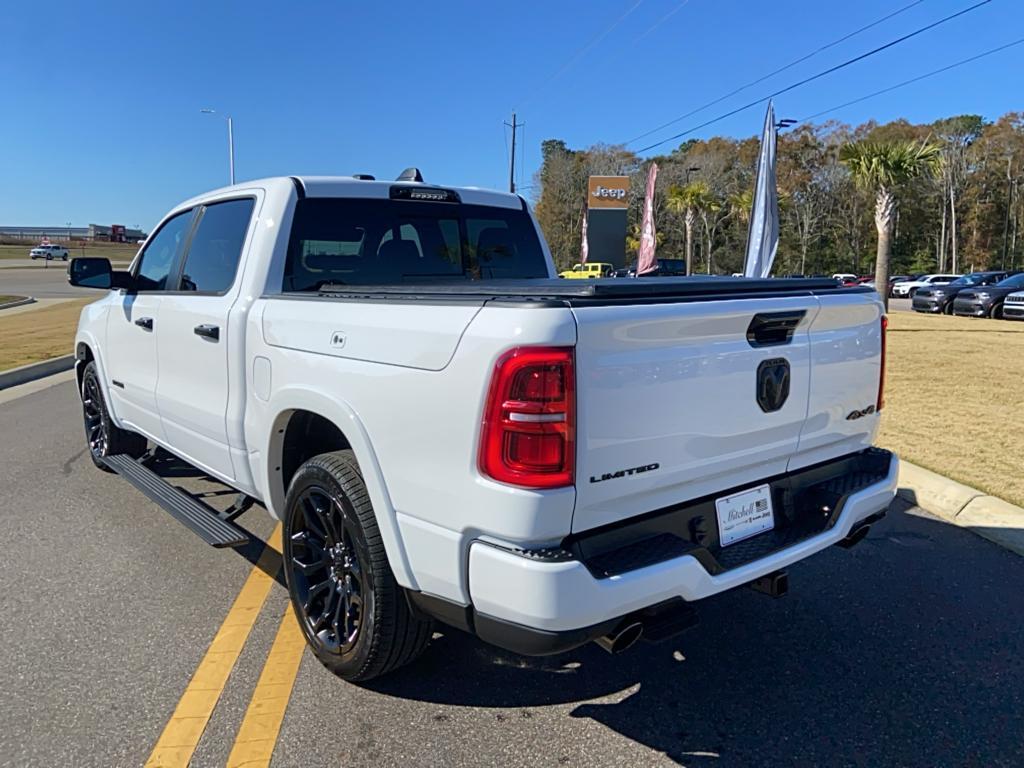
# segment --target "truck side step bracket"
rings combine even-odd
[[[207,543],[215,547],[238,547],[248,543],[249,537],[245,532],[231,522],[220,517],[217,512],[169,483],[138,461],[124,454],[119,454],[103,458],[106,465],[133,485],[145,495]]]

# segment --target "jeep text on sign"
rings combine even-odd
[[[592,209],[597,208],[603,208],[624,209],[628,208],[630,181],[629,177],[623,176],[590,176],[588,182],[588,207]]]

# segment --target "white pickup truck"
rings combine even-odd
[[[75,345],[88,446],[94,463],[124,476],[212,545],[231,546],[247,540],[232,519],[255,500],[283,523],[283,569],[299,623],[317,658],[346,680],[368,680],[412,660],[428,643],[434,618],[518,653],[551,655],[591,641],[618,652],[639,638],[662,639],[693,623],[695,601],[745,584],[777,596],[786,590],[785,568],[834,544],[852,546],[884,514],[895,492],[898,460],[872,445],[882,403],[886,317],[874,290],[838,287],[834,280],[711,278],[559,281],[540,230],[522,198],[496,191],[348,178],[270,178],[219,190],[180,204],[161,222],[126,272],[113,272],[105,259],[73,259],[70,282],[109,291],[82,312]],[[241,492],[238,503],[218,513],[153,473],[149,460],[159,447]]]

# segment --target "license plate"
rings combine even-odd
[[[716,506],[721,546],[726,546],[770,530],[774,527],[774,518],[769,484],[761,486],[717,499]]]

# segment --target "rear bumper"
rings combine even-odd
[[[762,576],[791,565],[849,537],[870,518],[876,519],[887,509],[895,494],[899,461],[893,454],[872,449],[869,453],[873,467],[884,461],[881,474],[870,475],[868,485],[849,485],[851,474],[836,479],[854,490],[842,496],[825,529],[760,555],[754,545],[754,559],[729,559],[690,542],[675,540],[676,551],[688,549],[686,554],[675,556],[663,534],[591,556],[570,543],[567,550],[524,553],[477,540],[471,545],[469,557],[469,588],[472,604],[464,609],[467,626],[484,640],[517,652],[533,655],[559,652],[598,638],[629,617],[659,604],[697,601],[750,582]],[[746,540],[750,543],[770,542],[774,531]],[[604,564],[618,560],[624,566],[609,575]],[[802,509],[801,514],[823,514],[820,510]],[[775,542],[785,542],[786,537],[775,536]],[[742,545],[725,553],[741,552]]]

